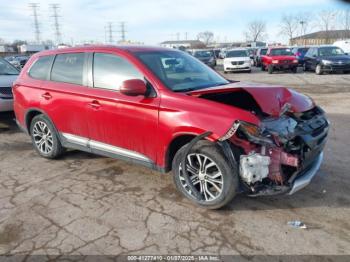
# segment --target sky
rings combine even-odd
[[[121,21],[126,21],[126,39],[152,45],[158,44],[163,41],[170,40],[184,39],[187,31],[187,39],[196,39],[199,32],[208,30],[213,32],[215,41],[220,42],[245,40],[244,32],[249,22],[257,19],[266,21],[268,34],[266,41],[286,43],[287,37],[280,34],[280,23],[282,14],[291,14],[306,13],[311,16],[315,16],[319,12],[325,10],[344,10],[350,8],[350,4],[337,0],[192,0],[55,0],[51,1],[37,0],[28,1],[20,0],[0,0],[0,37],[6,41],[12,41],[16,39],[31,41],[35,40],[34,33],[32,10],[28,6],[29,2],[35,2],[39,4],[39,17],[41,36],[41,40],[55,40],[52,12],[48,4],[56,3],[60,5],[59,14],[59,20],[63,41],[69,44],[91,41],[100,42],[105,42],[106,38],[105,28],[108,22],[113,22],[113,41],[120,40],[119,25]],[[316,22],[312,26],[312,31],[318,31],[318,26]]]

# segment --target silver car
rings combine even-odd
[[[16,68],[4,59],[0,57],[0,112],[11,111],[13,110],[13,101],[12,84],[16,79],[19,73],[18,69]]]

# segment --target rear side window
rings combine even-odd
[[[43,57],[39,57],[36,61],[31,67],[29,71],[29,76],[33,78],[42,80],[46,80],[48,76],[54,56],[41,56]]]
[[[83,73],[85,54],[83,53],[70,53],[66,54],[61,54],[57,55],[52,68],[51,75],[51,80],[53,81],[70,83],[75,84],[82,85],[83,81]]]
[[[122,82],[126,80],[133,79],[144,79],[143,75],[129,62],[125,59],[119,56],[103,53],[95,53],[94,56],[93,69],[94,83],[94,87],[116,90],[119,90]]]

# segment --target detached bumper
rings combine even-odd
[[[323,159],[323,152],[321,152],[317,158],[316,158],[312,164],[307,170],[303,171],[302,172],[294,181],[291,186],[291,190],[288,193],[288,195],[291,195],[307,186],[311,181],[316,174],[320,167]]]

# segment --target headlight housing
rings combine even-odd
[[[263,130],[261,130],[261,128],[253,124],[242,121],[240,121],[240,125],[239,130],[243,132],[246,136],[249,141],[257,144],[268,145],[275,145],[274,141],[273,141],[270,136],[272,135],[263,134]]]
[[[274,142],[269,136],[263,135],[263,131],[257,126],[253,124],[246,122],[237,120],[227,132],[224,136],[219,139],[219,141],[223,141],[228,139],[232,137],[237,131],[242,132],[250,142],[258,144],[267,145],[272,145],[276,144]]]
[[[278,64],[279,62],[279,60],[272,60],[273,65],[274,64]]]
[[[328,65],[332,63],[332,61],[328,60],[322,60],[322,62],[324,65]]]

